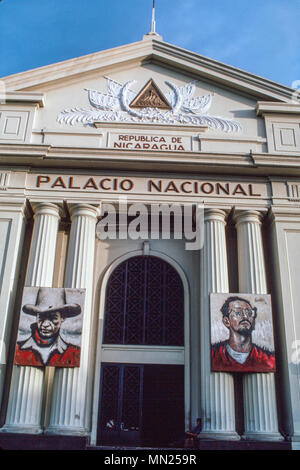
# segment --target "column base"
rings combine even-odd
[[[6,424],[0,429],[0,433],[5,433],[16,434],[14,433],[21,434],[41,434],[43,433],[43,429],[39,426],[30,426],[14,425]]]
[[[292,451],[293,450],[300,450],[300,434],[294,434],[291,438]]]
[[[250,433],[246,433],[240,438],[243,440],[263,441],[274,441],[272,442],[284,441],[284,437],[279,433],[278,432],[274,433],[262,432],[248,432]]]
[[[209,431],[205,431],[200,433],[200,439],[218,440],[227,441],[237,441],[241,439],[239,434],[235,432],[227,432]]]
[[[50,427],[45,430],[45,435],[60,435],[81,436],[85,436],[89,435],[88,431],[84,428],[80,427],[76,427],[56,426],[52,426],[54,427]]]
[[[42,434],[31,435],[29,434],[10,434],[2,433],[0,436],[0,446],[1,450],[20,451],[24,450],[29,451],[43,451],[45,450],[49,451],[70,450],[74,451],[82,450],[86,450],[88,445],[88,437],[68,436],[46,436]]]

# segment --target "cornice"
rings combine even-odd
[[[300,208],[273,206],[272,206],[269,211],[267,219],[268,224],[277,223],[281,223],[298,224],[300,227]]]
[[[37,105],[40,107],[44,107],[45,105],[45,98],[43,93],[23,92],[10,91],[6,91],[4,92],[0,92],[0,103],[10,103],[8,104],[15,103],[22,104]]]
[[[98,52],[67,60],[8,76],[2,78],[8,90],[23,90],[27,88],[68,77],[85,73],[111,65],[132,60],[141,60],[151,54],[152,50],[152,41],[142,41]]]
[[[300,119],[300,104],[296,103],[287,103],[265,102],[258,102],[256,106],[256,111],[258,116],[263,116],[266,114],[291,114],[293,115],[298,114]]]
[[[285,154],[281,155],[281,154],[257,153],[252,153],[253,163],[258,167],[270,167],[270,168],[275,166],[283,168],[294,168],[296,173],[294,175],[299,174],[298,170],[300,169],[300,154],[296,154],[292,155]]]
[[[198,74],[207,75],[210,79],[212,74],[215,81],[219,81],[234,88],[239,88],[244,91],[252,91],[255,96],[264,96],[282,101],[290,101],[295,90],[291,88],[273,81],[246,71],[207,57],[170,44],[162,41],[153,41],[153,49],[160,53],[160,57],[166,59],[171,56],[176,58],[176,63],[180,64],[183,59],[197,66]]]
[[[47,145],[21,144],[0,144],[0,164],[10,168],[14,166],[23,166],[35,168],[83,168],[87,167],[136,171],[144,171],[199,172],[207,171],[222,174],[246,174],[254,176],[300,176],[300,155],[287,155],[263,153],[229,153],[213,152],[209,153],[195,152],[176,152],[166,151],[162,152],[152,151],[89,148],[55,147]]]
[[[131,62],[141,63],[151,61],[155,63],[167,64],[176,69],[222,84],[262,99],[289,102],[295,90],[248,72],[165,42],[153,37],[153,38],[79,57],[2,78],[7,90],[23,90],[47,83],[96,70]]]

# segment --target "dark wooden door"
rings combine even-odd
[[[140,365],[102,364],[101,392],[98,433],[98,444],[105,445],[146,446],[154,447],[163,446],[177,446],[183,438],[184,432],[184,367],[169,365]]]
[[[184,434],[184,424],[185,420],[184,411],[184,366],[168,365],[145,365],[143,377],[143,401],[142,440],[145,445],[157,447],[164,446],[164,447],[180,445],[183,440]]]
[[[113,445],[117,444],[130,445],[140,445],[141,441],[142,407],[143,366],[129,365],[108,365],[102,365],[101,384],[101,394],[99,418],[98,433],[98,441],[102,444]]]

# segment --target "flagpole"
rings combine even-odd
[[[152,13],[151,28],[149,33],[145,35],[144,35],[143,39],[147,39],[151,38],[152,39],[154,37],[159,40],[162,40],[162,36],[157,33],[156,30],[156,2],[157,1],[153,0]]]
[[[155,12],[155,0],[153,0],[152,18],[151,31],[151,33],[156,33],[156,29]]]

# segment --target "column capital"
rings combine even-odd
[[[271,223],[275,222],[294,223],[300,223],[300,209],[298,208],[288,208],[284,207],[284,208],[272,206],[268,214],[268,222]]]
[[[49,202],[30,202],[32,209],[34,213],[34,217],[36,217],[42,215],[46,215],[53,216],[59,218],[63,215],[63,211],[61,206],[55,203]]]
[[[262,220],[263,219],[265,214],[260,212],[260,211],[249,209],[251,210],[235,210],[233,214],[233,219],[236,225],[238,225],[244,223],[252,223],[261,224]]]
[[[17,199],[9,198],[0,198],[0,213],[3,212],[18,213],[22,213],[25,218],[29,218],[31,216],[31,212],[28,206],[27,200],[24,198],[15,198]]]
[[[216,221],[221,222],[225,224],[226,222],[227,215],[228,215],[226,211],[220,209],[214,208],[209,208],[204,210],[204,221]]]
[[[94,205],[86,203],[68,203],[68,208],[72,219],[75,217],[83,216],[87,217],[91,217],[95,219],[100,216],[100,204]]]

